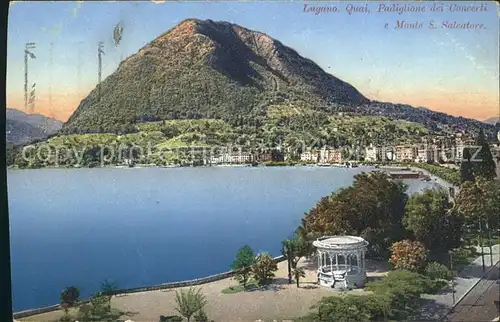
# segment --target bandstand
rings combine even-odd
[[[318,265],[317,276],[319,285],[334,288],[360,288],[364,286],[366,276],[365,259],[365,255],[366,249],[369,243],[361,237],[349,236],[323,236],[312,243],[317,248],[318,254]]]

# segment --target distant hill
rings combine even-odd
[[[50,135],[55,133],[61,129],[63,122],[37,114],[27,114],[19,110],[7,108],[6,111],[6,134],[7,142],[15,144],[23,144],[35,140],[42,139]]]
[[[121,63],[118,69],[93,90],[81,103],[63,127],[62,133],[122,133],[135,131],[139,122],[182,119],[220,119],[234,126],[251,125],[256,129],[263,129],[268,122],[269,108],[278,105],[299,114],[307,110],[303,117],[317,113],[328,116],[343,112],[365,115],[387,116],[391,118],[417,122],[435,132],[476,131],[482,127],[487,135],[494,135],[493,126],[474,120],[449,115],[407,105],[370,101],[351,85],[322,70],[316,63],[299,55],[296,51],[265,34],[226,22],[216,22],[208,20],[187,19],[161,35]],[[302,130],[311,132],[318,128],[318,124],[313,121],[301,119]],[[289,125],[289,118],[285,118],[279,127]]]
[[[495,125],[496,123],[500,122],[500,118],[498,117],[491,117],[483,121],[484,123],[491,124]]]

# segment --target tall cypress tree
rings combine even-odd
[[[475,143],[476,147],[480,149],[473,160],[474,164],[474,174],[476,177],[480,176],[489,179],[494,179],[496,176],[496,166],[488,143],[486,139],[482,128],[480,130],[478,137]]]
[[[464,148],[463,151],[463,157],[461,161],[460,171],[461,177],[461,183],[468,181],[475,181],[473,170],[473,166],[471,160],[471,156],[470,149],[468,148]]]

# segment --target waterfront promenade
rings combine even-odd
[[[316,261],[303,259],[298,263],[306,270],[306,277],[300,281],[300,289],[294,284],[288,285],[287,261],[278,262],[278,270],[275,275],[274,283],[264,289],[230,294],[225,294],[221,291],[239,283],[232,278],[228,278],[213,282],[196,286],[201,289],[207,300],[205,310],[210,319],[217,321],[246,322],[253,322],[260,319],[264,321],[282,320],[291,320],[309,313],[311,306],[315,304],[324,296],[341,295],[346,293],[337,291],[322,287],[316,286]],[[175,310],[175,292],[181,288],[133,293],[115,296],[112,299],[112,307],[128,313],[122,320],[145,321],[158,321],[161,315],[179,315]],[[366,260],[368,279],[375,279],[384,276],[388,270],[387,262],[382,262]],[[35,321],[39,322],[54,321],[62,315],[62,311],[51,312],[18,319],[20,321]],[[347,293],[362,294],[364,290],[352,290]]]
[[[455,299],[455,303],[457,303],[468,294],[470,290],[479,283],[489,269],[499,269],[494,267],[500,261],[500,245],[498,244],[492,247],[493,258],[490,261],[489,247],[483,247],[485,266],[486,270],[483,272],[482,265],[482,261],[481,256],[477,257],[473,262],[462,269],[454,279]],[[414,319],[415,321],[430,320],[440,320],[450,312],[454,305],[452,291],[450,287],[445,287],[440,293],[433,295],[424,294],[422,297],[425,302],[420,311],[420,315]],[[478,252],[482,251],[479,247]]]
[[[487,275],[471,290],[445,318],[444,321],[454,322],[457,321],[492,321],[500,315],[499,310],[499,296],[500,292],[499,275],[499,263],[495,268],[491,269]]]

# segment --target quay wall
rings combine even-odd
[[[157,285],[115,290],[109,295],[116,295],[159,290],[176,288],[193,286],[200,285],[232,277],[235,275],[236,271],[229,271],[209,276],[196,279],[175,282],[165,283]],[[39,314],[60,310],[61,306],[58,304],[45,307],[17,312],[13,314],[14,319],[18,319]],[[279,256],[274,258],[277,263],[285,260],[285,256]],[[90,299],[80,301],[81,304],[90,302]]]

